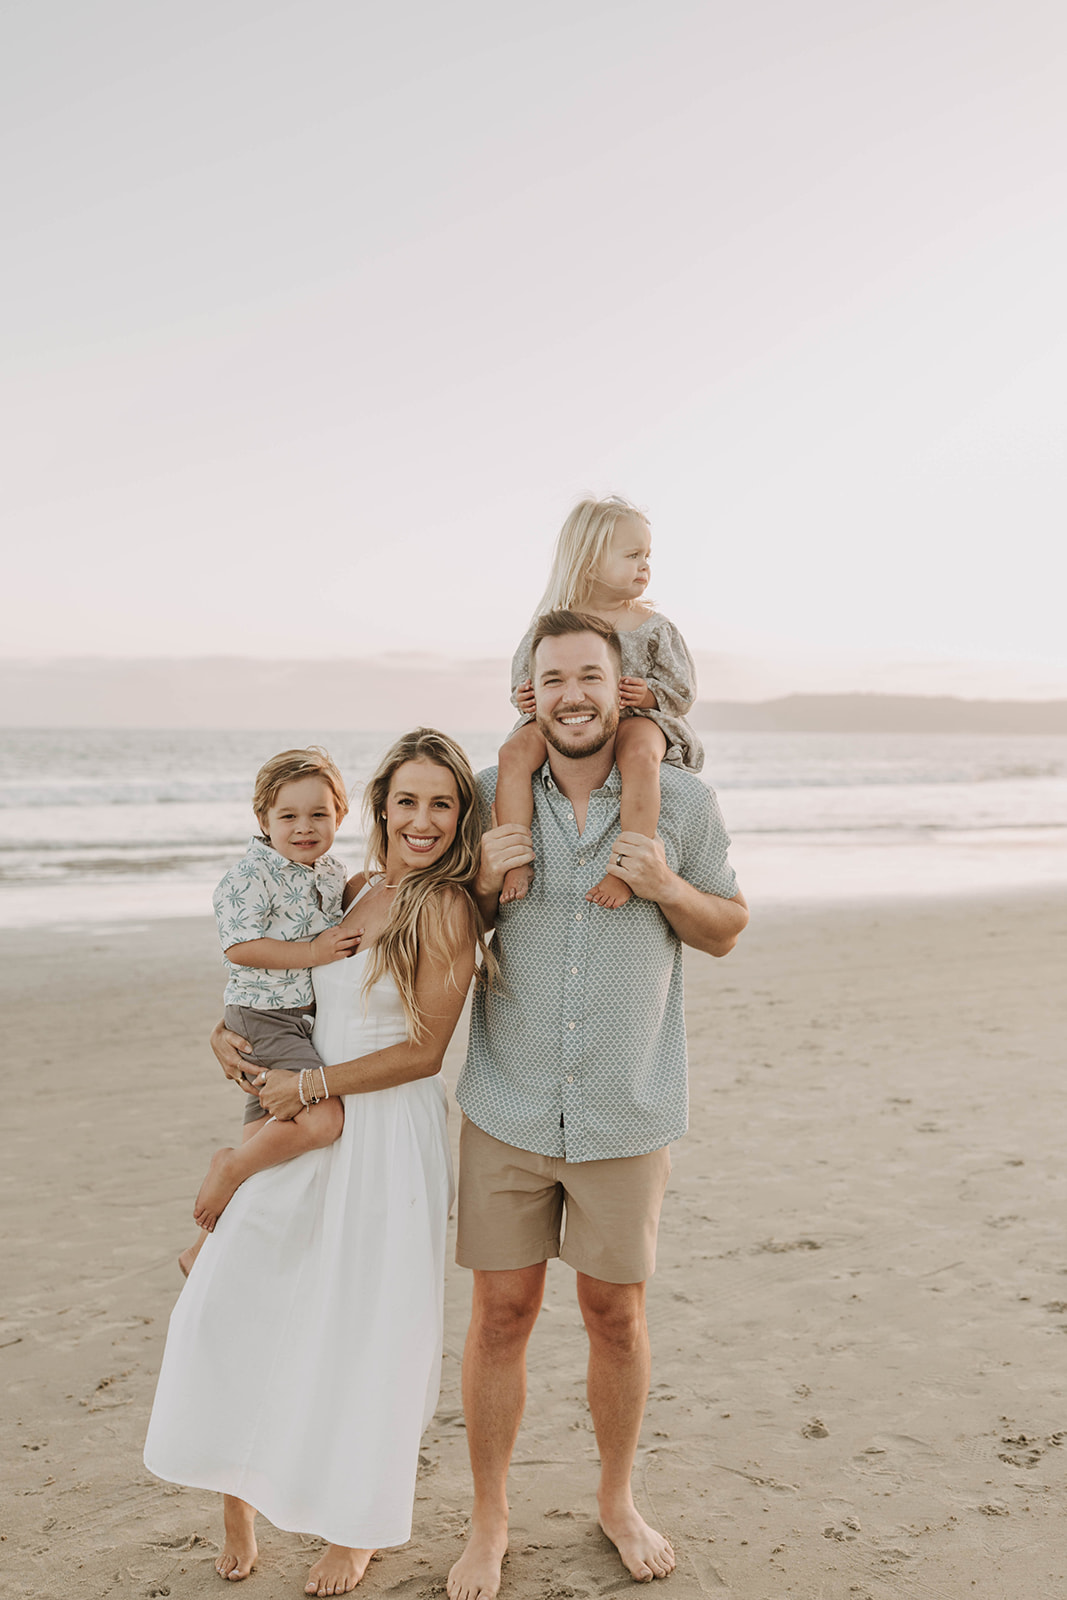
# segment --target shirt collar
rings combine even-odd
[[[249,854],[266,858],[273,864],[275,871],[284,873],[288,871],[295,874],[310,874],[316,883],[329,872],[333,865],[331,858],[327,852],[313,864],[294,862],[284,856],[260,836],[253,836],[249,844]]]
[[[611,770],[602,786],[592,792],[593,795],[606,795],[616,796],[621,795],[621,777],[617,764],[613,764]],[[547,791],[554,792],[561,792],[552,775],[549,761],[547,759],[538,773],[543,788]]]

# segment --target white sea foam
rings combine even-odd
[[[716,789],[734,841],[732,856],[744,889],[754,903],[954,892],[1067,882],[1067,737],[849,734],[704,734],[708,755],[704,776]],[[208,914],[212,886],[242,850],[254,827],[248,801],[256,768],[276,750],[315,741],[327,745],[349,780],[355,807],[339,834],[334,852],[355,869],[364,854],[357,807],[362,786],[389,740],[382,734],[11,730],[0,732],[0,925]],[[465,740],[474,765],[492,764],[501,734],[490,733]]]

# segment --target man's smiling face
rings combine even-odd
[[[604,640],[596,634],[584,632],[542,639],[537,647],[533,668],[537,726],[549,745],[566,757],[579,758],[597,753],[613,739],[618,725],[618,668],[614,654]]]

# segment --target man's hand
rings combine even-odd
[[[493,827],[484,833],[481,842],[481,859],[474,892],[480,903],[499,895],[505,875],[511,868],[529,864],[535,859],[530,828],[517,824],[506,824]]]
[[[255,1075],[257,1068],[248,1058],[252,1051],[252,1045],[241,1036],[228,1030],[221,1019],[212,1031],[209,1041],[226,1077],[237,1084],[247,1094],[258,1093],[249,1084],[245,1074]]]
[[[658,901],[676,876],[667,865],[664,845],[658,837],[653,838],[633,832],[623,832],[615,840],[611,849],[610,870],[629,886],[634,894],[647,900]]]
[[[309,965],[315,967],[330,964],[354,954],[358,948],[363,934],[363,929],[352,929],[343,923],[321,932],[310,941],[310,951],[312,959]]]
[[[522,715],[534,715],[536,711],[536,702],[534,688],[531,680],[527,679],[516,689],[516,697],[517,707]]]
[[[646,679],[632,676],[623,676],[619,682],[619,695],[620,707],[625,708],[658,709],[658,702]]]
[[[268,1071],[261,1071],[252,1077],[252,1092],[258,1094],[261,1104],[279,1121],[288,1121],[298,1115],[303,1108],[299,1096],[299,1072],[276,1069]]]

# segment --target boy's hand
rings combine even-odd
[[[619,686],[620,707],[651,709],[657,708],[658,703],[646,680],[639,677],[625,676],[620,679]]]
[[[310,949],[312,957],[311,966],[326,965],[351,956],[358,949],[363,933],[363,928],[353,930],[343,924],[325,930],[310,941]]]
[[[533,715],[536,711],[536,702],[532,680],[526,679],[518,688],[516,692],[517,709],[524,715]]]
[[[255,1063],[249,1060],[252,1048],[249,1042],[241,1036],[228,1030],[220,1019],[210,1035],[210,1044],[227,1078],[237,1083],[244,1092],[252,1095],[257,1092],[249,1085],[245,1073],[254,1074],[257,1070]]]

